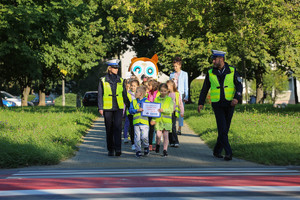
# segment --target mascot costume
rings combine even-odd
[[[142,76],[150,77],[157,80],[158,76],[158,66],[157,68],[158,57],[156,53],[151,59],[144,57],[139,58],[135,57],[131,59],[131,63],[128,70],[129,73],[135,75],[140,80],[142,80]]]

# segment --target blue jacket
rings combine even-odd
[[[179,93],[180,93],[184,100],[188,100],[188,95],[189,97],[188,90],[189,90],[188,87],[188,76],[187,72],[181,70],[180,74],[178,78],[178,86],[177,88]],[[170,80],[171,80],[175,77],[175,73],[177,72],[172,72],[170,75]]]
[[[134,109],[133,102],[134,101],[131,101],[129,109],[129,113],[133,115],[137,113],[137,109]],[[138,104],[139,104],[141,108],[141,104],[145,102],[147,99],[147,97],[145,97],[141,100],[137,98],[138,99],[136,99]],[[139,123],[140,124],[135,124],[138,125],[143,125]]]

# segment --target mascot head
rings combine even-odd
[[[152,77],[153,79],[157,79],[158,73],[158,66],[157,68],[158,57],[156,53],[151,59],[144,57],[138,58],[136,57],[131,59],[131,63],[128,70],[130,72],[136,76],[141,80],[141,76],[143,75],[147,77]]]

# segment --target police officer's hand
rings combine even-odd
[[[99,110],[100,115],[103,116],[103,110]]]
[[[233,107],[237,105],[238,101],[237,99],[233,99],[231,102],[231,106]]]
[[[203,108],[203,105],[199,105],[198,108],[198,112],[200,113]]]

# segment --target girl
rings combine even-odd
[[[118,69],[120,68],[119,64],[120,60],[116,59],[115,60],[111,60],[107,62],[108,66],[106,75],[100,79],[98,87],[98,110],[100,114],[104,117],[106,132],[106,140],[107,144],[108,156],[121,156],[121,144],[122,122],[122,117],[124,105],[124,102],[127,107],[131,106],[128,99],[126,90],[126,86],[123,80],[118,74]]]
[[[156,80],[152,79],[148,81],[148,90],[149,90],[147,94],[147,100],[151,102],[154,102],[154,100],[159,94],[158,88],[159,84]],[[155,150],[152,145],[154,130],[154,126],[150,124],[149,129],[149,150]],[[151,117],[149,117],[149,124],[151,120]]]
[[[172,132],[169,133],[169,138],[170,146],[173,147],[179,147],[179,143],[177,134],[176,129],[176,118],[180,117],[179,116],[179,114],[182,118],[184,115],[184,108],[183,103],[180,97],[180,95],[176,87],[176,85],[174,81],[172,80],[168,80],[167,83],[169,91],[169,97],[171,97],[174,103],[174,107],[172,115]]]
[[[172,115],[174,108],[174,104],[171,97],[168,96],[169,92],[168,87],[166,83],[164,83],[159,86],[160,96],[159,96],[153,101],[156,103],[161,103],[161,108],[157,111],[161,112],[161,117],[159,118],[152,118],[151,125],[155,125],[156,133],[156,153],[159,153],[160,147],[161,137],[163,133],[163,155],[164,157],[168,156],[167,149],[169,141],[168,137],[169,133],[172,129]]]

